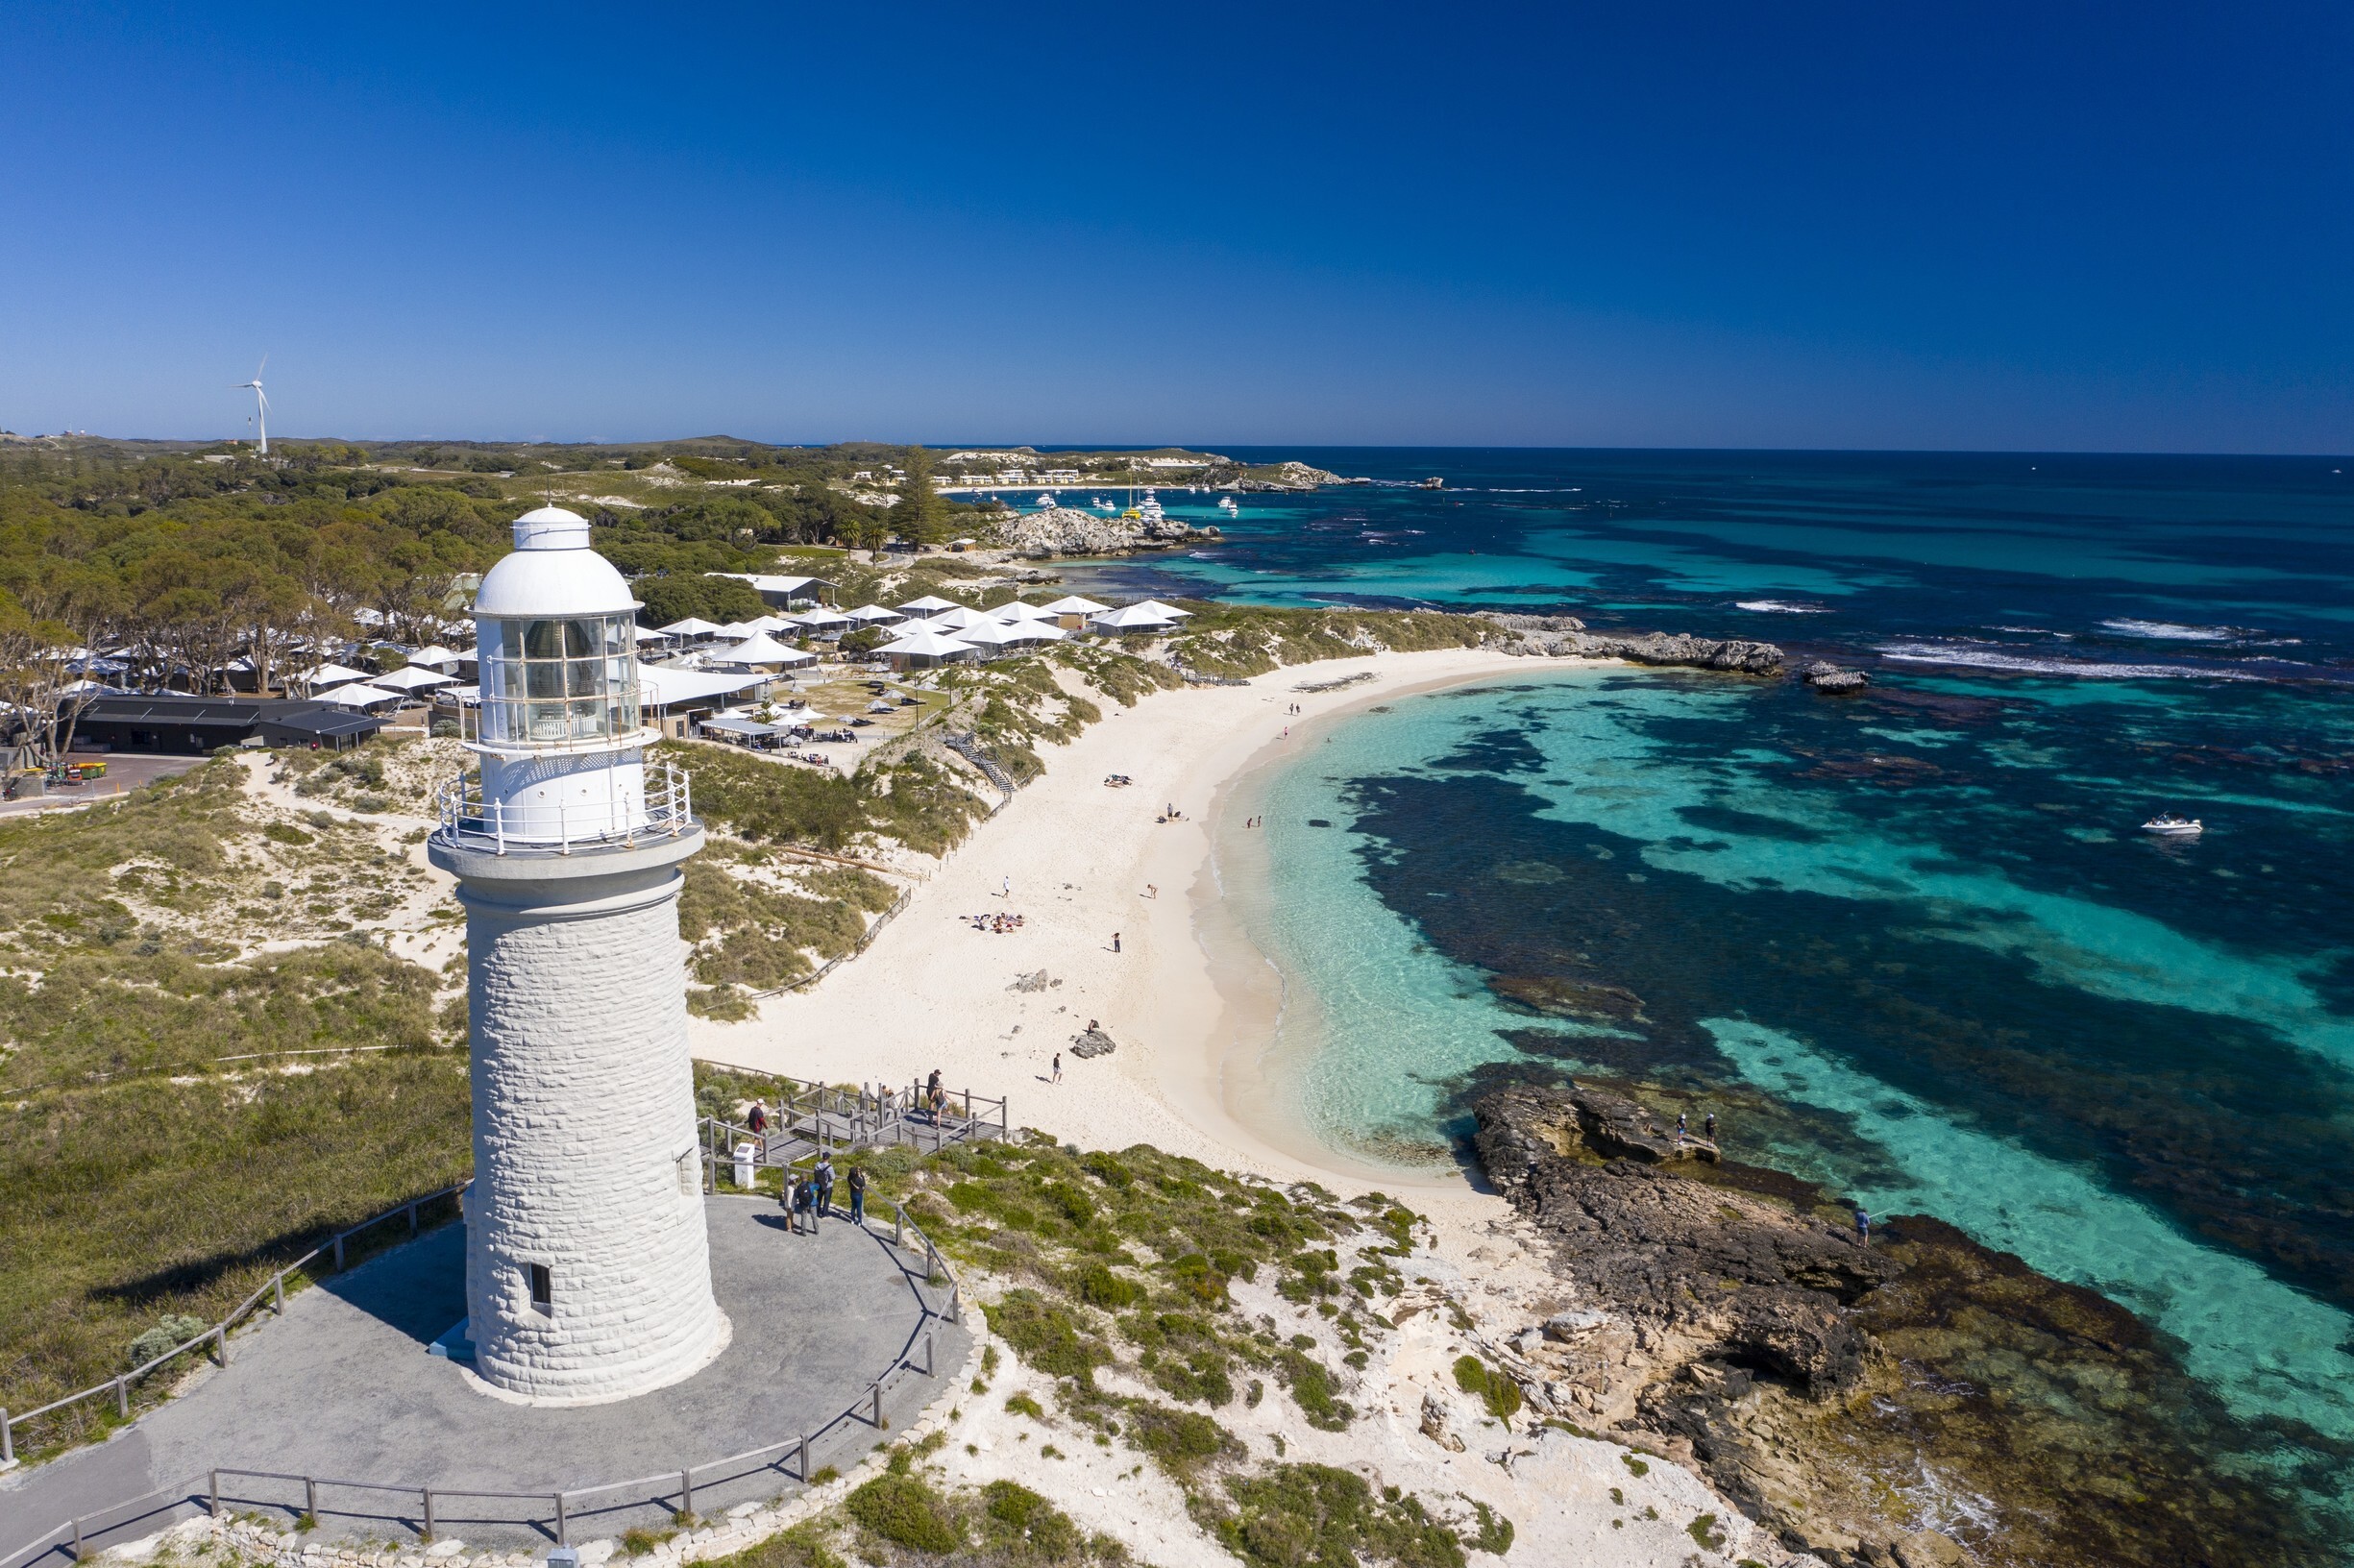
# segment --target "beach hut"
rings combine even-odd
[[[1055,618],[1057,624],[1067,630],[1076,631],[1084,629],[1088,618],[1109,612],[1113,607],[1074,595],[1054,601],[1042,607],[1045,613]]]
[[[1007,642],[1029,645],[1048,643],[1067,640],[1071,634],[1047,619],[1018,621],[1002,626]]]
[[[1018,629],[984,618],[955,633],[956,638],[977,648],[984,658],[1001,654],[1009,646],[1023,640]]]
[[[824,636],[839,634],[855,624],[850,618],[841,612],[821,606],[801,613],[791,618],[797,627],[809,634]]]
[[[1148,599],[1138,602],[1128,608],[1151,611],[1172,622],[1193,617],[1193,613],[1152,599]]]
[[[843,613],[851,621],[862,626],[887,626],[896,625],[906,619],[899,612],[872,603],[869,603]]]
[[[719,635],[723,629],[717,625],[695,617],[689,617],[659,628],[664,635],[684,642],[708,641]]]
[[[902,604],[896,608],[903,614],[914,618],[927,620],[943,612],[960,608],[956,603],[937,596],[926,596]]]
[[[1134,604],[1090,618],[1087,624],[1090,630],[1114,636],[1164,632],[1174,629],[1174,622],[1165,615],[1142,604]]]
[[[917,625],[878,650],[897,670],[921,669],[973,658],[978,650],[972,643],[943,634],[927,625]]]
[[[1053,622],[1054,618],[1050,613],[1018,600],[984,611],[991,619],[1009,625],[1030,621]]]

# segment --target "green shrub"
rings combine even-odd
[[[1143,1287],[1117,1274],[1100,1262],[1089,1263],[1079,1270],[1071,1284],[1072,1292],[1089,1305],[1114,1311],[1130,1307],[1142,1300],[1145,1294]]]
[[[944,1500],[922,1481],[911,1475],[887,1473],[855,1488],[846,1500],[846,1508],[857,1523],[886,1542],[917,1551],[944,1554],[959,1550],[965,1538]]]
[[[1173,1471],[1184,1471],[1224,1451],[1230,1443],[1221,1428],[1208,1416],[1136,1400],[1129,1407],[1128,1435],[1131,1442]]]
[[[154,1326],[137,1336],[129,1347],[129,1364],[135,1367],[146,1363],[205,1332],[208,1325],[205,1320],[179,1314],[166,1314]]]
[[[1011,1412],[1027,1416],[1031,1419],[1043,1422],[1045,1415],[1043,1409],[1033,1397],[1025,1393],[1016,1393],[1006,1400],[1005,1409]]]
[[[1008,1481],[996,1481],[982,1488],[982,1532],[989,1546],[1021,1556],[1057,1563],[1078,1555],[1083,1543],[1075,1524],[1040,1494]]]
[[[1091,1385],[1092,1368],[1111,1360],[1110,1351],[1098,1340],[1081,1334],[1079,1323],[1069,1311],[1029,1288],[1017,1288],[985,1309],[991,1330],[1030,1365],[1052,1376],[1073,1378]]]
[[[1226,1549],[1255,1568],[1343,1568],[1360,1563],[1390,1563],[1402,1568],[1461,1568],[1465,1561],[1461,1543],[1453,1531],[1430,1518],[1417,1498],[1391,1489],[1378,1494],[1356,1473],[1328,1466],[1303,1463],[1271,1465],[1254,1476],[1230,1478],[1226,1484],[1234,1507],[1209,1520]]]
[[[1511,1521],[1484,1502],[1474,1501],[1473,1506],[1479,1529],[1471,1545],[1483,1552],[1498,1556],[1508,1553],[1515,1535],[1515,1529]]]
[[[1506,1373],[1487,1364],[1475,1356],[1464,1355],[1456,1361],[1454,1371],[1459,1387],[1481,1398],[1491,1415],[1507,1423],[1523,1406],[1523,1397],[1517,1383]]]
[[[1337,1431],[1347,1428],[1354,1416],[1353,1407],[1335,1397],[1332,1375],[1324,1365],[1296,1348],[1287,1348],[1276,1358],[1276,1365],[1296,1403],[1311,1425],[1321,1430]]]

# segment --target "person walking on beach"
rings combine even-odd
[[[846,1185],[849,1196],[850,1221],[862,1227],[865,1223],[865,1200],[867,1186],[867,1178],[862,1166],[853,1164],[848,1171]]]
[[[1854,1226],[1859,1246],[1869,1247],[1871,1220],[1868,1213],[1859,1203],[1854,1212]]]
[[[1053,1055],[1051,1069],[1051,1082],[1058,1084],[1062,1081],[1062,1068],[1060,1053],[1058,1052]]]
[[[1120,932],[1114,932],[1112,940],[1112,951],[1116,954],[1122,952]]]
[[[821,1153],[813,1177],[816,1201],[816,1213],[819,1217],[830,1217],[832,1193],[835,1183],[835,1173],[828,1154]]]
[[[1010,899],[1010,874],[1003,878],[1001,890],[1001,896]]]

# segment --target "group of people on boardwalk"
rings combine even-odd
[[[821,1152],[813,1169],[806,1173],[789,1172],[780,1199],[795,1234],[815,1234],[819,1219],[834,1215],[837,1176],[829,1153]],[[852,1163],[843,1185],[847,1198],[847,1219],[854,1224],[864,1226],[867,1176],[862,1166]]]

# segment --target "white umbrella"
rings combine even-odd
[[[436,644],[421,649],[408,656],[407,663],[412,667],[446,670],[461,662],[466,655]]]

